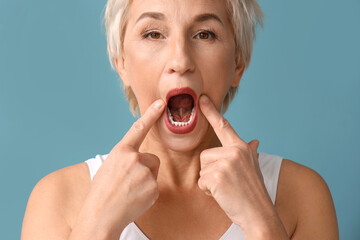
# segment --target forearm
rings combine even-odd
[[[285,228],[281,222],[274,219],[273,222],[262,223],[258,225],[255,227],[250,228],[245,232],[244,230],[244,235],[246,240],[290,240],[289,236],[288,236]]]
[[[284,226],[279,216],[274,208],[270,208],[266,211],[264,210],[261,216],[253,217],[248,219],[252,219],[248,221],[247,220],[247,224],[242,226],[243,232],[246,240],[288,240],[290,239]]]
[[[108,213],[104,218],[104,213],[97,213],[94,211],[87,211],[85,207],[81,210],[69,236],[68,240],[87,240],[91,239],[104,240],[118,240],[123,230],[126,226],[125,220],[119,223],[114,221]]]
[[[69,236],[68,240],[87,240],[91,239],[104,240],[118,240],[123,229],[123,227],[119,227],[118,229],[112,229],[108,227],[104,227],[103,225],[99,224],[95,224],[93,223],[89,224],[89,222],[84,221],[84,222],[76,224],[72,230],[71,234]]]

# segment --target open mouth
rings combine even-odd
[[[192,120],[194,112],[194,101],[190,94],[181,94],[177,95],[170,98],[167,105],[168,109],[168,116],[171,123],[176,126],[185,126],[189,124]]]
[[[196,124],[197,116],[197,99],[196,94],[189,86],[184,88],[180,88],[169,91],[166,98],[167,104],[165,120],[166,125],[171,132],[179,134],[184,134],[189,132],[193,130]]]

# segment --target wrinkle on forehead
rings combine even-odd
[[[181,22],[185,25],[189,25],[194,16],[203,13],[213,13],[220,17],[220,18],[224,24],[230,26],[231,24],[226,7],[226,0],[132,0],[130,11],[130,16],[129,23],[131,20],[131,25],[133,26],[137,18],[144,12],[161,12],[165,14],[167,18],[168,23]]]

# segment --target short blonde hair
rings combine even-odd
[[[236,64],[240,59],[246,70],[249,66],[253,47],[253,42],[256,36],[255,31],[256,25],[259,24],[263,27],[263,13],[259,5],[256,0],[226,0],[228,13],[233,27],[235,46]],[[115,59],[121,59],[124,45],[124,37],[128,20],[131,0],[108,0],[106,7],[104,18],[107,38],[107,47],[110,63],[113,69],[115,69]],[[134,115],[138,114],[138,104],[134,93],[130,87],[124,87],[124,91],[127,99],[129,102],[129,108]],[[231,87],[225,97],[222,108],[222,113],[225,113],[230,103],[234,97],[237,91],[237,87]]]

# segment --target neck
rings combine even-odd
[[[200,176],[199,173],[201,168],[200,159],[200,155],[202,151],[209,148],[222,146],[217,137],[213,132],[208,134],[204,139],[208,139],[192,150],[187,152],[179,152],[168,149],[164,143],[153,134],[149,133],[144,140],[139,150],[141,152],[151,153],[160,158],[160,166],[158,174],[157,181],[161,186],[170,189],[177,190],[181,189],[186,190],[198,189],[198,180]]]

